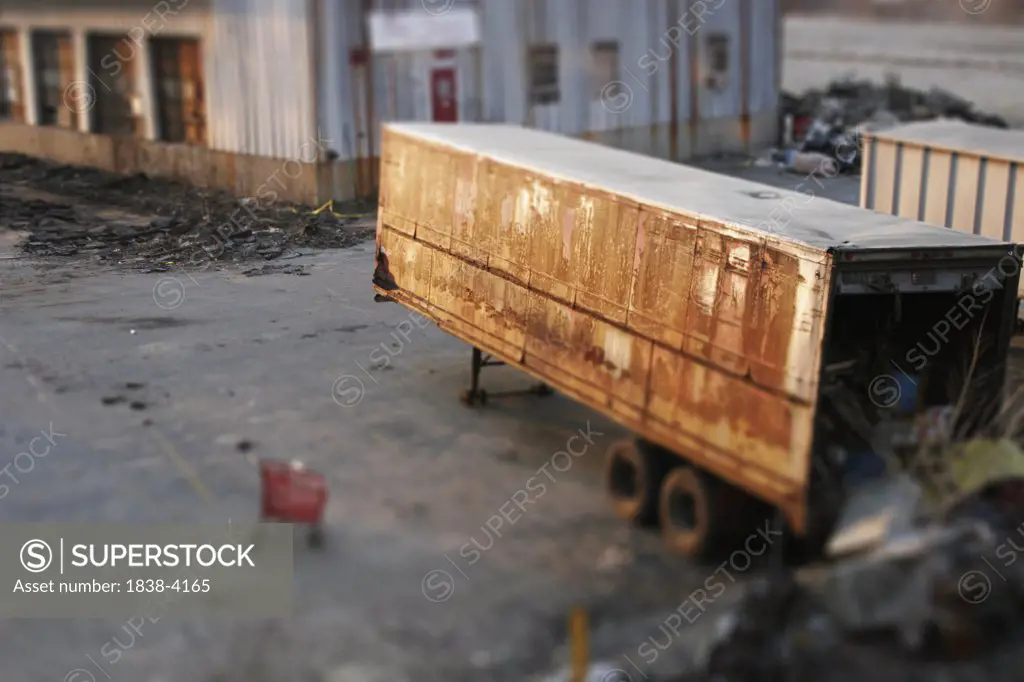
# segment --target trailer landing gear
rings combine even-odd
[[[525,390],[515,391],[508,391],[492,394],[488,394],[485,389],[480,388],[480,374],[483,368],[488,367],[506,365],[503,361],[498,360],[491,355],[484,353],[475,346],[472,350],[471,373],[471,386],[460,394],[460,401],[465,405],[471,407],[477,405],[485,406],[490,397],[504,397],[516,395],[536,395],[541,397],[550,395],[554,392],[550,387],[542,383]]]

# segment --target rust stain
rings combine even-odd
[[[591,347],[585,352],[583,357],[584,361],[609,371],[615,371],[618,367],[606,357],[604,348],[598,347]]]

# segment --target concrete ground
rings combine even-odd
[[[296,545],[295,616],[288,622],[228,623],[161,618],[133,635],[123,621],[7,621],[0,624],[0,657],[11,681],[150,682],[489,680],[545,679],[568,661],[566,615],[577,604],[590,613],[592,658],[629,675],[599,674],[602,682],[649,679],[686,668],[711,635],[716,618],[756,569],[742,556],[722,566],[701,566],[667,554],[654,534],[629,529],[610,512],[600,481],[601,455],[622,430],[561,396],[500,398],[482,409],[467,409],[456,400],[469,374],[469,347],[431,326],[420,328],[400,306],[372,302],[372,241],[344,250],[302,252],[293,271],[247,278],[241,267],[190,273],[139,274],[67,260],[32,261],[17,252],[10,233],[0,232],[0,463],[18,478],[0,501],[4,521],[213,522],[257,517],[258,480],[241,444],[250,442],[254,456],[302,460],[328,477],[327,545],[319,554]],[[706,167],[781,187],[815,186],[820,195],[857,203],[857,178],[814,179],[750,165],[746,160],[717,160]],[[14,461],[34,436],[51,428],[61,434],[48,456]],[[484,372],[488,390],[526,387],[527,378],[500,367]],[[726,589],[698,612],[687,598],[716,573]],[[593,441],[570,463],[556,455],[582,429]],[[102,654],[113,644],[124,654],[115,662]]]
[[[602,450],[622,431],[561,397],[504,399],[475,412],[456,401],[468,375],[469,349],[432,327],[401,337],[410,316],[398,305],[373,303],[370,288],[372,249],[368,243],[352,250],[305,255],[310,275],[245,278],[231,271],[162,277],[25,261],[7,254],[0,262],[0,464],[9,464],[42,429],[64,434],[45,458],[22,459],[0,507],[5,522],[213,522],[256,518],[257,475],[237,446],[247,439],[258,456],[301,459],[328,475],[331,489],[325,551],[296,550],[296,618],[283,625],[180,622],[164,617],[130,641],[123,621],[8,621],[0,625],[0,657],[11,680],[125,681],[304,680],[307,668],[326,680],[516,680],[557,667],[564,661],[565,617],[572,604],[585,605],[595,620],[594,654],[606,657],[628,654],[647,670],[635,650],[712,570],[667,555],[654,535],[628,530],[610,511],[598,480]],[[524,510],[498,525],[494,518],[516,508],[507,502],[546,466],[545,491],[533,489]],[[578,431],[591,432],[593,444],[569,464],[551,457]],[[214,672],[253,663],[245,647],[261,649],[265,676],[215,677]],[[526,386],[525,378],[498,368],[486,377],[489,389]],[[663,670],[690,656],[689,644],[658,655]],[[393,354],[389,368],[376,371],[369,354],[384,346]],[[116,637],[125,653],[114,665],[99,652]],[[472,566],[459,548],[474,540],[483,551]],[[601,634],[610,616],[625,634]],[[120,395],[129,402],[104,405]]]
[[[9,232],[0,236],[0,323],[0,463],[17,479],[0,501],[4,521],[174,522],[254,519],[257,515],[258,477],[239,445],[247,440],[256,456],[302,460],[330,479],[326,548],[318,554],[296,545],[295,617],[285,624],[189,622],[163,617],[132,637],[123,621],[8,621],[0,625],[0,654],[11,680],[174,682],[313,680],[517,680],[546,675],[566,663],[566,613],[579,604],[591,614],[593,657],[632,672],[632,680],[683,668],[708,636],[721,604],[739,596],[738,585],[756,570],[741,562],[729,571],[728,589],[681,628],[679,605],[720,566],[699,566],[665,553],[656,535],[628,529],[609,509],[600,481],[601,455],[622,429],[560,396],[499,398],[483,409],[467,409],[456,398],[469,379],[469,347],[431,326],[421,329],[400,306],[372,302],[372,241],[347,250],[307,252],[291,262],[305,266],[306,277],[279,273],[247,278],[241,268],[191,273],[138,274],[72,261],[32,261],[19,254]],[[713,166],[791,187],[803,178],[722,160]],[[15,460],[34,436],[51,428],[61,435],[47,456]],[[529,386],[527,378],[500,367],[484,373],[490,391]],[[581,429],[593,441],[570,464],[555,455]],[[215,676],[257,662],[265,676]],[[114,664],[99,652],[114,640],[124,653]],[[391,361],[383,369],[374,363],[386,351]],[[508,501],[529,496],[521,511]],[[463,548],[480,547],[479,559]]]

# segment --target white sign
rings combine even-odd
[[[371,50],[375,52],[390,52],[447,49],[454,49],[474,45],[480,42],[480,34],[478,16],[474,10],[466,8],[452,8],[443,13],[433,14],[422,11],[390,12],[372,12],[368,19]]]

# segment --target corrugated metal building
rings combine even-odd
[[[32,136],[39,153],[64,154],[68,163],[79,159],[49,131],[61,129],[117,138],[119,149],[86,156],[121,171],[147,163],[182,177],[203,175],[198,184],[228,185],[249,194],[262,173],[247,158],[293,160],[314,166],[294,198],[341,198],[374,191],[381,120],[487,121],[521,123],[677,160],[707,153],[755,148],[775,141],[781,46],[779,0],[160,0],[108,0],[85,3],[54,0],[4,0],[0,18],[0,118],[48,129]],[[0,130],[0,145],[32,152],[8,124]],[[188,155],[188,160],[152,160],[160,155]],[[127,148],[126,137],[136,140],[136,148]]]
[[[127,102],[126,118],[132,120],[131,130],[113,129],[110,134],[130,133],[143,139],[200,144],[215,150],[277,158],[294,158],[302,144],[316,134],[311,41],[313,30],[307,2],[296,0],[108,0],[81,2],[52,0],[6,0],[0,7],[0,41],[11,46],[6,72],[14,72],[24,123],[48,125],[47,112],[54,107],[81,114],[60,122],[83,132],[104,134],[103,105],[106,97],[123,94]],[[61,52],[59,70],[51,76],[44,72],[47,42],[55,42]],[[178,117],[196,121],[186,135],[167,110],[179,104]]]

